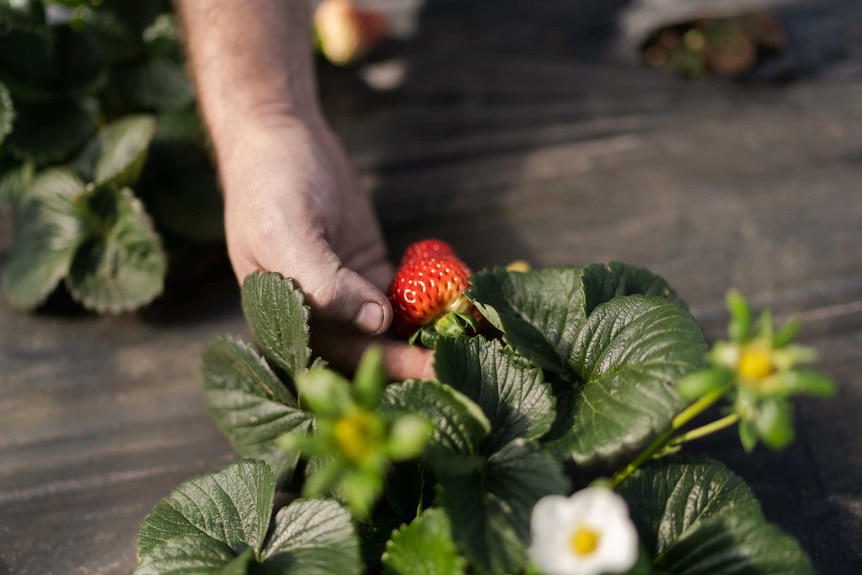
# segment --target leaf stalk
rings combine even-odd
[[[642,465],[670,447],[689,440],[683,438],[692,433],[698,433],[693,439],[724,428],[731,424],[726,422],[716,426],[720,422],[729,418],[726,417],[691,431],[674,439],[673,436],[679,429],[687,424],[720,399],[728,392],[731,386],[728,384],[707,393],[702,397],[694,402],[681,412],[672,420],[670,428],[660,434],[655,438],[627,465],[612,476],[610,480],[610,485],[613,489],[617,488]]]

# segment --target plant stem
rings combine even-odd
[[[690,441],[695,440],[725,428],[735,424],[739,421],[739,416],[736,412],[705,425],[689,431],[675,438],[668,443],[668,447],[674,447]]]
[[[632,462],[616,473],[610,480],[611,487],[615,489],[642,465],[651,459],[657,453],[661,451],[667,446],[672,435],[680,428],[688,423],[726,394],[730,386],[726,385],[709,392],[686,408],[673,419],[670,428],[660,434],[639,453]]]
[[[672,420],[671,431],[674,431],[685,425],[700,414],[705,410],[712,405],[719,399],[724,396],[731,386],[728,384],[709,392],[693,403],[679,414]]]

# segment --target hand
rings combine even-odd
[[[322,120],[280,116],[238,129],[229,153],[220,158],[220,169],[225,195],[225,221],[229,256],[239,282],[256,270],[271,270],[292,278],[305,293],[313,314],[312,343],[316,351],[338,368],[349,372],[355,367],[363,350],[373,342],[383,348],[386,368],[392,378],[432,377],[431,352],[380,336],[392,322],[392,307],[384,294],[392,275],[379,225],[369,198],[360,188],[340,144]]]

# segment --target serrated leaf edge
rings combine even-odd
[[[68,270],[65,279],[65,285],[73,299],[87,309],[98,313],[115,315],[136,310],[149,304],[163,293],[165,276],[167,265],[167,255],[163,246],[161,237],[155,230],[154,222],[141,201],[136,197],[130,188],[123,188],[118,192],[128,199],[135,215],[143,220],[149,228],[151,232],[164,266],[158,287],[145,297],[126,302],[122,302],[116,305],[112,305],[103,301],[91,298],[76,288],[69,279]]]

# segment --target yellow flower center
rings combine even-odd
[[[372,414],[364,410],[360,410],[336,420],[333,426],[333,435],[336,446],[347,459],[354,463],[361,463],[374,454],[378,446],[380,437],[380,431]]]
[[[601,533],[580,525],[570,538],[570,545],[575,554],[579,556],[588,556],[595,552],[600,542],[601,537]]]
[[[771,375],[774,371],[774,367],[771,354],[769,350],[758,346],[747,346],[742,349],[737,366],[737,372],[740,377],[751,382],[759,382]]]

